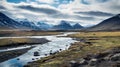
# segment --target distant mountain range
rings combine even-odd
[[[40,21],[42,22],[37,22],[37,27],[38,27],[44,30],[50,30],[53,26],[53,25],[45,23],[44,21]]]
[[[78,23],[75,23],[77,24],[73,25],[73,29],[82,29],[85,28]]]
[[[75,29],[79,29],[84,28],[79,24],[78,23],[74,25],[73,26],[69,24],[69,22],[63,20],[59,23],[61,24],[55,25],[51,25],[46,23],[42,21],[38,22],[36,22],[36,24],[33,22],[29,21],[26,19],[22,19],[18,20],[20,19],[14,20],[10,18],[4,14],[0,12],[0,29],[5,30],[17,30],[15,29],[22,30],[68,30]]]
[[[28,19],[18,20],[14,20],[10,18],[4,14],[0,12],[0,30],[14,30],[18,29],[19,30],[84,30],[84,28],[83,26],[82,26],[78,23],[77,23],[73,25],[70,24],[69,21],[65,21],[65,20],[60,21],[60,24],[56,25],[52,25],[45,23],[47,22],[41,21],[35,23],[27,20]],[[105,20],[98,24],[93,26],[86,29],[85,30],[91,31],[105,31],[116,30],[120,30],[120,14],[117,15],[112,17]]]
[[[60,30],[65,30],[72,29],[72,26],[67,22],[63,20],[60,22],[60,24],[54,26],[53,29]]]
[[[31,29],[32,30],[40,30],[42,29],[38,27],[35,25],[36,24],[32,22],[27,20],[28,19],[24,19],[19,21],[18,22],[24,26],[25,26]]]
[[[88,29],[88,30],[93,31],[105,31],[116,30],[120,30],[120,14],[117,15],[107,19],[96,25]]]
[[[54,26],[53,28],[57,30],[71,30],[82,29],[84,27],[82,26],[78,23],[77,23],[74,25],[72,25],[67,21],[62,20],[60,23],[60,24]]]

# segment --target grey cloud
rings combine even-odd
[[[54,18],[65,19],[70,19],[83,20],[91,20],[92,21],[96,19],[97,18],[91,17],[83,17],[79,15],[72,15],[60,13],[58,14],[50,16]]]
[[[60,11],[50,8],[38,7],[34,7],[31,5],[19,5],[21,6],[17,6],[17,8],[28,10],[34,12],[47,14],[48,16],[48,17],[52,18],[61,19],[70,19],[83,20],[95,20],[95,18],[93,17],[84,17],[77,15],[71,15],[63,13],[60,12]]]
[[[80,21],[80,23],[84,25],[85,22],[89,22],[87,23],[92,22],[98,20],[98,18],[93,16],[85,16],[85,17],[80,15],[80,14],[75,15],[77,14],[72,14],[72,15],[68,13],[63,13],[59,10],[51,8],[53,7],[48,8],[44,7],[33,7],[35,6],[30,4],[29,6],[28,4],[24,5],[20,4],[21,5],[13,5],[14,9],[15,10],[7,10],[7,7],[5,10],[7,15],[13,16],[14,15],[13,19],[15,17],[16,19],[16,15],[22,15],[28,19],[38,21],[36,20],[40,21],[38,20],[39,18],[42,19],[43,18],[51,20],[67,20]],[[32,15],[31,13],[27,13],[26,11],[26,13],[22,12],[22,10],[27,10],[32,12]],[[40,13],[43,13],[47,15],[43,16],[39,15],[39,13]],[[96,13],[96,15],[100,15],[98,14]],[[20,10],[21,10],[21,11],[17,11]],[[4,6],[3,4],[2,6]],[[15,15],[14,13],[15,11]],[[36,15],[37,13],[38,15]],[[9,14],[10,13],[12,14]]]
[[[35,12],[39,12],[52,15],[52,14],[56,14],[60,12],[58,11],[53,9],[47,8],[45,8],[43,7],[44,8],[40,7],[42,8],[36,7],[31,6],[33,5],[28,5],[24,6],[26,5],[20,5],[22,6],[17,6],[17,8],[23,9]]]
[[[0,9],[7,9],[1,5],[0,4]]]
[[[114,16],[114,14],[104,12],[96,11],[90,11],[88,12],[75,12],[76,14],[80,14],[93,16]]]

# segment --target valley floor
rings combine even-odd
[[[41,60],[31,63],[30,63],[24,67],[120,67],[120,32],[118,31],[119,32],[115,31],[117,32],[81,32],[74,34],[72,34],[68,35],[68,37],[72,37],[74,39],[78,41],[78,42],[72,44],[70,48],[67,50],[65,50],[59,53],[43,58]]]

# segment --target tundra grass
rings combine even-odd
[[[54,32],[40,31],[0,31],[0,37],[2,37],[7,36],[5,37],[9,36],[7,37],[14,36],[39,36],[52,35],[57,35],[62,33],[60,32]]]

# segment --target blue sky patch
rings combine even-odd
[[[18,3],[22,2],[26,2],[26,0],[6,0],[9,2]]]

